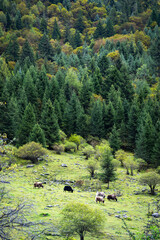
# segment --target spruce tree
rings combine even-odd
[[[115,122],[115,111],[112,103],[111,100],[108,104],[107,106],[104,102],[103,105],[103,114],[104,130],[104,137],[107,138],[109,137],[109,134],[112,130],[112,128]]]
[[[59,131],[59,127],[56,114],[55,114],[53,106],[50,99],[45,103],[45,107],[43,109],[41,119],[41,127],[43,130],[45,135],[46,143],[49,148],[51,148],[54,143],[59,141],[60,139]]]
[[[59,98],[59,94],[60,90],[58,82],[56,78],[54,77],[52,77],[49,84],[51,85],[49,85],[50,93],[50,98],[52,103],[56,100],[54,99],[58,99]]]
[[[14,61],[16,62],[19,58],[20,49],[19,45],[17,41],[17,39],[14,40],[9,42],[9,43],[6,50],[6,60],[9,61]]]
[[[62,113],[59,102],[56,98],[54,101],[54,104],[53,105],[55,113],[57,117],[58,123],[61,129],[62,125]]]
[[[140,125],[138,129],[138,131],[136,143],[136,150],[135,148],[136,155],[138,158],[142,158],[143,159],[149,164],[153,163],[152,162],[151,159],[152,159],[154,143],[155,143],[155,129],[152,123],[152,120],[148,112],[143,120],[143,118],[142,117]]]
[[[103,137],[104,131],[104,126],[102,110],[102,102],[101,104],[100,100],[97,100],[94,104],[92,109],[91,112],[91,118],[90,129],[90,133],[91,135],[99,137],[99,138]]]
[[[32,65],[33,64],[34,66],[35,62],[33,50],[28,41],[27,39],[23,45],[22,50],[20,57],[20,62],[22,66],[24,65],[24,61],[26,57],[29,57],[29,59]]]
[[[24,112],[24,114],[22,118],[21,124],[20,125],[19,130],[17,136],[18,134],[18,144],[20,145],[27,144],[25,143],[29,142],[29,137],[32,130],[34,126],[36,121],[35,116],[32,105],[30,104],[32,103],[29,103],[26,108]]]
[[[38,123],[36,123],[33,128],[30,134],[29,139],[30,142],[34,141],[35,142],[42,144],[43,147],[46,147],[46,143],[45,136],[44,132]]]
[[[52,59],[54,51],[53,50],[52,46],[49,41],[48,36],[47,37],[46,33],[44,33],[39,42],[38,51],[39,49],[40,55],[42,58]]]
[[[40,31],[43,33],[47,33],[48,32],[47,29],[47,22],[45,18],[44,17],[41,19],[40,26]]]
[[[159,157],[160,151],[160,120],[158,120],[155,127],[155,139],[153,147],[153,153],[151,157],[152,161],[152,164],[155,166],[153,167],[157,167],[160,166],[160,155]]]
[[[84,114],[84,110],[80,103],[80,101],[78,100],[76,108],[77,108],[77,112],[76,125],[76,133],[81,136],[84,137],[85,137],[89,134],[88,133],[87,118],[85,112]]]
[[[29,102],[34,105],[36,106],[37,104],[37,91],[35,86],[33,82],[33,80],[31,76],[29,69],[26,74],[24,79],[24,83],[23,85],[27,98],[28,102]]]
[[[59,27],[57,22],[55,18],[53,29],[52,36],[53,39],[57,39],[57,40],[61,39],[61,35]]]
[[[23,29],[22,28],[22,24],[21,17],[21,13],[18,11],[15,18],[16,24],[16,26],[17,30]]]
[[[83,19],[83,15],[82,11],[79,11],[78,16],[75,23],[75,29],[77,29],[81,34],[85,28],[85,25]]]
[[[113,25],[110,19],[108,19],[106,25],[104,29],[104,37],[109,37],[114,35],[115,33],[113,26]]]
[[[112,164],[113,157],[111,152],[110,149],[107,149],[104,153],[102,157],[101,164],[102,169],[103,173],[102,172],[101,177],[104,183],[108,183],[108,190],[109,188],[109,184],[110,182],[115,180],[115,172],[113,162]]]
[[[103,28],[102,24],[100,20],[97,25],[96,29],[93,35],[95,39],[102,38],[104,37],[104,26]]]
[[[81,46],[82,45],[82,41],[81,36],[78,30],[76,30],[74,37],[74,46],[72,47],[76,48]]]
[[[113,154],[114,153],[118,150],[120,149],[121,145],[120,135],[118,130],[115,125],[114,125],[111,132],[109,139],[109,141],[110,145],[113,150]]]

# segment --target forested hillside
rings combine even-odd
[[[41,0],[0,0],[0,134],[7,134],[7,141],[14,140],[15,146],[20,146],[32,141],[38,141],[51,150],[55,143],[59,144],[64,133],[69,137],[73,134],[81,135],[88,142],[104,139],[109,140],[113,153],[121,148],[135,153],[136,157],[144,159],[150,165],[156,167],[160,165],[160,80],[160,0],[79,0],[75,1],[65,0]]]

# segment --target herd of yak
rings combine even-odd
[[[103,192],[97,192],[96,195],[95,200],[97,204],[97,202],[101,203],[100,202],[104,203],[105,195],[105,193]],[[116,200],[117,202],[117,198],[115,194],[110,194],[112,195],[108,195],[107,198],[109,200]],[[34,187],[43,188],[44,188],[44,187],[42,182],[35,182],[34,185]],[[64,186],[64,191],[72,192],[73,194],[73,190],[71,186]]]

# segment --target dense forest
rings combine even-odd
[[[133,152],[136,157],[144,159],[150,165],[157,168],[160,164],[160,79],[160,0],[79,0],[75,1],[67,0],[0,0],[0,134],[7,134],[7,140],[19,147],[31,141],[39,142],[45,147],[52,149],[53,145],[60,143],[64,133],[68,138],[73,134],[81,135],[88,142],[104,139],[109,140],[113,153],[121,148]]]

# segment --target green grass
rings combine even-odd
[[[31,168],[26,168],[26,164],[32,164],[29,162],[23,161],[19,162],[17,167],[13,170],[2,171],[0,178],[7,181],[10,181],[10,184],[3,184],[9,192],[9,197],[2,202],[5,206],[13,206],[17,203],[25,202],[26,206],[28,203],[32,206],[26,216],[28,220],[49,222],[56,226],[60,225],[61,211],[68,202],[82,202],[88,204],[94,208],[96,208],[105,213],[106,219],[104,219],[105,222],[104,235],[100,238],[105,239],[129,239],[128,235],[124,229],[122,220],[115,215],[123,216],[127,215],[126,222],[130,230],[135,233],[141,231],[147,219],[148,207],[148,203],[151,203],[160,197],[160,193],[158,190],[156,196],[151,196],[148,192],[142,193],[144,186],[138,185],[138,179],[141,173],[138,175],[135,171],[134,176],[126,175],[126,170],[120,167],[117,171],[117,181],[110,183],[110,189],[107,189],[107,184],[100,183],[97,179],[93,180],[90,180],[86,167],[88,161],[78,154],[67,154],[57,155],[51,152],[47,158],[43,161]],[[104,205],[95,202],[95,195],[100,186],[107,194],[120,192],[123,195],[119,197],[117,202],[105,200]],[[84,183],[82,187],[75,186],[75,182],[71,184],[74,189],[73,193],[63,191],[65,182],[61,183],[64,180],[70,180],[72,181],[83,180]],[[43,189],[34,188],[32,184],[36,181],[47,181]],[[55,237],[49,236],[43,239],[50,239],[61,240],[65,238],[61,237]],[[94,240],[99,238],[93,237],[86,235],[85,240]],[[67,164],[67,167],[61,167],[62,163]],[[133,193],[137,191],[141,193],[137,195]],[[48,206],[52,204],[52,208]],[[78,235],[75,239],[79,239]],[[150,189],[146,187],[148,191]]]

